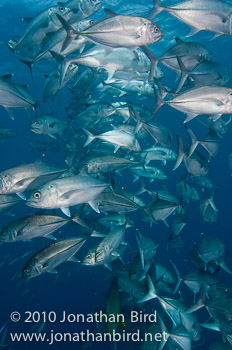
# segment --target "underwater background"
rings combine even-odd
[[[105,267],[86,266],[69,262],[63,263],[58,269],[58,274],[47,273],[27,281],[22,278],[22,271],[29,258],[51,242],[46,238],[42,237],[26,242],[2,243],[0,247],[1,300],[0,317],[0,348],[15,349],[37,349],[41,348],[68,349],[84,349],[88,346],[93,349],[108,349],[114,346],[108,342],[85,344],[81,342],[57,342],[50,346],[40,342],[11,342],[9,332],[38,332],[48,332],[52,329],[56,332],[79,332],[88,328],[94,332],[98,331],[97,324],[54,323],[42,325],[42,321],[28,325],[20,321],[14,324],[9,318],[11,313],[16,310],[22,315],[27,311],[54,311],[59,315],[64,310],[68,313],[92,313],[98,310],[105,310],[107,296],[114,274]],[[232,268],[231,249],[231,214],[232,200],[231,171],[228,165],[228,158],[232,151],[231,124],[229,124],[227,132],[220,137],[220,146],[217,156],[210,158],[209,176],[216,190],[214,200],[218,213],[215,223],[204,222],[199,210],[199,201],[186,203],[188,208],[187,223],[181,234],[183,243],[177,250],[167,249],[173,216],[167,219],[169,228],[162,222],[151,224],[144,221],[140,210],[134,211],[127,214],[134,224],[126,229],[125,240],[128,246],[122,257],[127,267],[138,252],[138,246],[135,238],[136,228],[143,235],[150,237],[158,246],[154,260],[172,269],[170,260],[174,262],[182,277],[194,268],[189,254],[195,243],[200,244],[203,235],[216,236],[223,242],[228,253],[226,257],[227,266]],[[27,90],[38,102],[37,114],[52,113],[63,121],[67,121],[66,107],[71,99],[72,81],[57,93],[53,99],[43,102],[43,96],[45,77],[58,63],[54,60],[41,60],[33,65],[33,81],[27,68],[8,47],[8,41],[13,37],[24,32],[27,24],[21,18],[33,16],[50,5],[56,5],[56,1],[10,1],[0,0],[0,45],[1,49],[0,62],[0,75],[13,74],[13,81],[18,84],[28,84]],[[65,143],[73,132],[69,130],[64,138],[59,137],[55,140],[46,135],[38,135],[30,132],[30,125],[34,115],[32,111],[28,113],[23,109],[16,109],[14,121],[9,116],[6,110],[1,107],[1,122],[0,127],[13,129],[17,135],[0,141],[1,153],[0,171],[24,164],[32,163],[42,156],[45,163],[65,169]],[[153,18],[164,34],[164,39],[148,47],[158,58],[175,44],[174,36],[183,40],[198,42],[206,46],[212,53],[213,60],[221,63],[228,70],[230,80],[224,85],[231,88],[231,36],[222,35],[214,38],[214,34],[204,30],[188,38],[189,29],[187,25],[164,11]],[[171,148],[178,154],[176,134],[181,136],[185,144],[189,144],[189,139],[185,129],[183,113],[165,105],[157,113],[157,119],[168,128],[172,135]],[[107,7],[119,14],[146,17],[153,7],[152,1],[118,1],[102,1],[103,6]],[[167,175],[167,180],[155,180],[151,183],[145,178],[146,187],[153,190],[165,187],[176,196],[176,185],[186,173],[185,167],[181,166],[173,172],[173,161],[160,166]],[[38,210],[21,203],[11,210],[9,215],[1,214],[1,229],[11,221],[26,216],[34,215]],[[201,350],[209,349],[212,341],[221,341],[220,332],[203,328],[200,341],[192,343],[192,347]],[[123,171],[123,177],[115,175],[114,182],[120,182],[123,187],[135,195],[140,187],[129,172]],[[121,308],[121,313],[127,312],[131,308],[152,312],[158,309],[162,318],[163,313],[157,300],[152,300],[143,305],[134,303]],[[134,94],[120,97],[120,100],[143,105],[153,110],[157,100]],[[191,121],[188,125],[201,138],[208,132],[207,127],[200,122],[205,119],[201,116]],[[160,81],[174,89],[177,85],[176,74],[160,63],[165,77]],[[71,221],[60,230],[58,237],[64,238],[73,237],[78,233],[79,227]],[[178,289],[188,306],[194,303],[193,293],[182,283]],[[231,274],[221,269],[217,274],[218,279],[230,288],[232,281]],[[92,245],[99,243],[99,238],[92,238],[93,244],[89,239],[76,255],[80,260]],[[132,342],[117,342],[117,349],[141,349],[143,344]],[[109,96],[100,97],[93,87],[92,98],[110,103],[119,99]],[[203,323],[210,318],[205,309],[196,312],[199,322]],[[139,329],[140,324],[132,325],[126,322],[125,326],[118,325],[117,331]],[[58,148],[54,151],[40,149],[39,144],[55,143]],[[201,200],[209,197],[213,189],[203,191],[198,188]],[[100,9],[90,17],[99,20],[104,17],[104,9]],[[152,199],[144,192],[141,196],[146,204]],[[101,324],[99,331],[106,332],[106,326]],[[167,6],[179,1],[164,1]],[[172,344],[171,349],[186,349]],[[99,214],[95,213],[91,215],[97,219]],[[87,67],[81,66],[80,73]],[[169,331],[171,323],[167,321]],[[174,297],[179,298],[178,292]]]

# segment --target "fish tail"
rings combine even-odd
[[[148,14],[147,18],[150,19],[151,19],[159,13],[164,10],[164,8],[160,1],[161,0],[153,0],[154,2],[154,6],[150,13]]]
[[[154,78],[156,69],[158,63],[158,59],[151,50],[150,50],[144,46],[141,47],[144,52],[147,56],[151,62],[151,66],[149,74],[149,81],[150,81]]]
[[[85,147],[94,140],[95,136],[86,129],[84,128],[81,129],[85,132],[85,133],[87,136],[88,137],[86,142],[85,143],[83,147]]]
[[[152,299],[157,298],[157,294],[153,283],[151,278],[148,273],[147,275],[148,287],[148,293],[144,295],[144,296],[137,301],[137,303],[140,303],[148,301]]]
[[[162,98],[158,92],[157,88],[159,88],[161,95],[163,95],[163,92],[164,88],[162,84],[160,82],[156,81],[157,82],[157,86],[155,83],[153,87],[156,98],[156,105],[152,113],[151,118],[152,119],[154,118],[156,113],[159,109],[164,103],[163,99]]]
[[[177,279],[177,281],[174,289],[173,294],[175,294],[179,288],[180,284],[182,280],[181,276],[178,269],[177,268],[177,267],[171,259],[170,261],[171,263],[175,272]]]
[[[177,139],[179,150],[178,157],[174,166],[173,170],[175,170],[179,167],[183,160],[184,159],[183,144],[181,137],[178,135],[177,134]]]
[[[177,60],[179,65],[179,67],[181,71],[181,76],[180,81],[177,88],[176,93],[178,93],[180,91],[184,84],[188,76],[187,70],[183,62],[179,56],[177,56]]]
[[[188,156],[188,158],[193,154],[195,150],[198,145],[199,141],[197,139],[195,135],[190,128],[189,128],[185,126],[186,130],[189,135],[191,139],[192,144],[191,145]]]
[[[56,15],[59,20],[63,26],[67,33],[66,39],[64,41],[62,46],[61,51],[62,52],[67,48],[72,41],[72,40],[76,38],[77,34],[77,33],[69,24],[63,17],[56,13]]]

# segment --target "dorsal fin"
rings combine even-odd
[[[111,18],[117,16],[117,14],[113,11],[109,9],[104,7],[104,12],[105,10],[106,16],[105,15],[104,19]]]
[[[4,74],[6,75],[2,75],[1,78],[8,80],[12,80],[11,79],[14,74]]]
[[[29,23],[32,19],[32,17],[25,17],[21,19],[27,23]]]

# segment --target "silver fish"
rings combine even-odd
[[[141,46],[146,46],[154,43],[162,39],[163,35],[159,27],[152,21],[142,17],[120,15],[116,15],[113,11],[104,8],[107,13],[107,18],[101,20],[87,29],[83,31],[74,31],[74,33],[78,34],[85,37],[91,41],[95,44],[107,46],[111,48],[125,47],[135,49]],[[66,26],[65,20],[59,15],[58,17],[64,26]],[[70,32],[70,28],[68,32],[68,36]]]
[[[105,183],[90,176],[76,175],[51,181],[40,187],[27,199],[27,205],[32,207],[39,208],[44,208],[49,209],[60,208],[67,216],[71,216],[70,215],[69,207],[74,206],[78,204],[84,203],[88,203],[95,211],[100,212],[96,204],[95,200],[98,195],[106,189],[109,185]]]
[[[38,276],[46,272],[56,273],[55,268],[62,263],[66,261],[70,261],[77,262],[77,260],[73,257],[86,241],[86,238],[68,238],[51,244],[40,251],[33,256],[26,264],[23,270],[22,276],[27,279]]]
[[[161,0],[154,0],[155,6],[148,18],[152,18],[158,13],[164,10],[191,26],[193,29],[189,35],[189,36],[194,34],[202,30],[207,30],[215,33],[227,35],[232,35],[232,26],[231,22],[232,6],[224,1],[218,0],[204,0],[206,1],[196,0],[192,1],[190,0],[184,1],[168,7],[164,7],[160,1]]]
[[[18,108],[31,108],[34,110],[36,106],[36,101],[29,93],[24,86],[19,85],[14,83],[11,81],[12,75],[5,75],[1,77],[0,78],[0,105],[2,105],[7,111],[12,119],[14,119],[13,109]]]
[[[46,164],[39,160],[29,164],[21,165],[17,167],[8,169],[0,173],[0,194],[21,193],[25,191],[25,190],[29,190],[35,188],[39,185],[48,181],[53,178],[58,176],[63,173],[68,169],[63,169],[54,167]]]
[[[30,128],[31,131],[37,134],[45,134],[51,136],[52,138],[56,138],[55,137],[54,135],[58,135],[62,137],[63,137],[64,133],[68,126],[67,122],[61,120],[52,115],[45,114],[43,115],[39,115],[34,118],[31,123]]]
[[[85,129],[83,129],[86,134],[88,138],[84,146],[85,147],[91,142],[95,139],[99,139],[113,144],[115,148],[114,153],[116,153],[120,147],[124,147],[128,149],[136,151],[140,151],[142,149],[141,148],[138,141],[135,136],[126,132],[118,130],[116,127],[113,130],[103,133],[99,135],[95,135],[95,136]]]

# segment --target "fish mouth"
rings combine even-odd
[[[39,208],[40,206],[38,202],[32,199],[28,199],[26,202],[26,205],[32,207]]]

